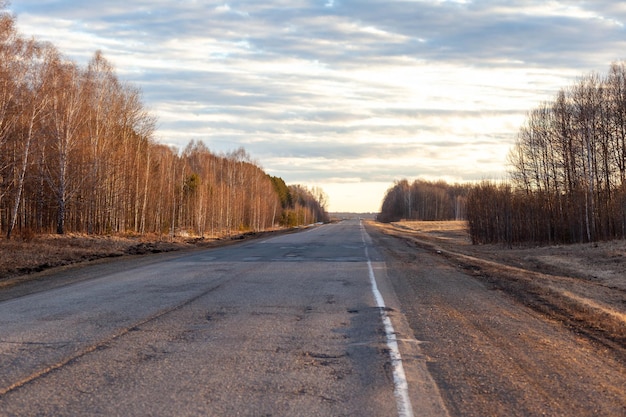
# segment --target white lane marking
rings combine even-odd
[[[378,289],[374,272],[365,239],[365,232],[361,221],[360,223],[361,235],[365,248],[365,253],[367,260],[370,281],[373,295],[375,299],[377,307],[380,309],[382,321],[385,329],[387,345],[389,349],[394,383],[394,391],[399,417],[412,417],[414,416],[408,390],[408,384],[404,370],[396,336],[395,331],[386,310],[386,306],[382,295]]]

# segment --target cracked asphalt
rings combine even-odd
[[[90,266],[71,273],[77,276],[68,284],[0,301],[0,414],[10,416],[72,416],[76,415],[137,416],[175,415],[180,416],[388,416],[399,415],[390,357],[381,320],[381,309],[375,305],[369,280],[365,242],[370,246],[371,261],[383,296],[388,301],[387,313],[393,322],[404,359],[413,407],[425,415],[448,415],[437,388],[426,369],[425,357],[421,353],[386,276],[385,264],[357,220],[321,226],[303,232],[179,255],[156,256],[134,264],[128,261]]]

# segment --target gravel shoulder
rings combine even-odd
[[[493,246],[471,246],[461,223],[430,223],[406,222],[385,225],[368,221],[367,226],[369,234],[384,250],[389,275],[409,323],[428,361],[428,367],[444,397],[448,409],[453,416],[572,416],[621,416],[626,414],[626,361],[624,341],[624,292],[619,283],[602,280],[605,261],[596,259],[597,268],[575,268],[576,262],[558,263],[559,258],[567,251],[567,256],[586,266],[587,253],[614,250],[607,247],[520,248],[512,249]]]
[[[593,244],[561,245],[557,246],[507,248],[500,245],[471,245],[464,222],[404,222],[385,224],[371,222],[370,226],[383,233],[401,238],[409,245],[438,255],[483,283],[502,291],[522,304],[552,319],[559,321],[569,328],[609,347],[626,364],[626,241],[601,242]]]

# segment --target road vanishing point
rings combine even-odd
[[[59,283],[17,293],[13,288],[0,293],[0,416],[340,416],[625,415],[623,366],[595,354],[575,336],[486,287],[436,256],[410,247],[412,259],[407,263],[407,246],[401,240],[367,229],[356,219],[218,248],[119,260],[56,272]],[[563,364],[561,349],[580,350],[580,360],[600,369],[583,381],[575,363]],[[520,328],[546,343],[554,343],[551,349],[533,350],[532,338],[519,338]]]

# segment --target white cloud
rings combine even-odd
[[[281,176],[289,183],[297,182],[325,187],[333,210],[377,210],[386,189],[398,178],[444,178],[455,181],[505,177],[505,157],[526,112],[592,69],[604,73],[611,61],[624,58],[626,6],[615,1],[522,1],[360,0],[186,1],[110,0],[94,3],[24,0],[12,2],[22,32],[52,41],[66,54],[84,64],[98,48],[113,62],[122,78],[141,87],[147,104],[159,119],[157,136],[164,142],[182,147],[191,139],[203,139],[211,149],[224,152],[242,146],[272,174]]]

